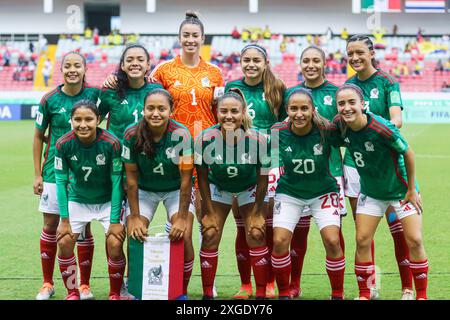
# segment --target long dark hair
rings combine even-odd
[[[313,115],[311,120],[314,128],[315,126],[319,130],[321,137],[321,143],[323,144],[325,140],[326,135],[327,135],[329,130],[334,127],[332,123],[327,119],[320,115],[315,106],[314,101],[311,90],[306,88],[297,88],[292,91],[289,94],[286,101],[287,101],[286,106],[286,112],[288,109],[289,101],[291,97],[297,94],[301,94],[305,95],[310,99],[313,109]]]
[[[366,45],[369,50],[370,51],[374,51],[374,46],[372,41],[369,36],[357,34],[358,35],[354,35],[347,40],[347,45],[352,42],[361,41]],[[375,58],[372,58],[371,61],[372,66],[375,68],[379,67],[378,66],[378,64]]]
[[[68,56],[72,54],[77,55],[80,57],[81,57],[83,65],[85,69],[85,73],[82,80],[82,87],[85,85],[86,81],[86,65],[87,67],[86,58],[79,52],[75,51],[71,51],[65,54],[64,55],[61,61],[60,71],[62,72],[63,68],[64,62],[67,57]]]
[[[155,154],[153,138],[153,133],[147,122],[144,116],[138,123],[137,127],[136,136],[137,137],[136,141],[135,146],[137,152],[144,152],[151,160]],[[147,93],[144,99],[144,109],[145,107],[145,102],[147,99],[149,97],[156,94],[160,94],[166,97],[168,101],[171,112],[173,109],[173,99],[171,95],[168,91],[164,89],[157,88]]]
[[[117,86],[116,91],[120,99],[124,99],[125,97],[126,91],[129,87],[129,81],[127,73],[121,68],[124,63],[125,57],[128,50],[134,48],[141,48],[145,53],[148,62],[149,60],[150,62],[150,56],[147,50],[143,45],[135,43],[128,45],[124,50],[121,56],[120,61],[116,70],[117,82]],[[144,74],[144,82],[146,78]]]

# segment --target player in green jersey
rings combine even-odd
[[[338,132],[334,125],[319,114],[314,106],[313,96],[310,90],[305,88],[293,89],[287,99],[287,112],[289,119],[272,127],[272,157],[275,167],[279,167],[282,171],[276,191],[273,224],[274,228],[273,241],[272,264],[276,277],[280,299],[290,299],[290,288],[291,260],[289,248],[294,230],[301,217],[312,215],[320,231],[326,254],[326,267],[332,290],[330,299],[343,300],[343,289],[345,265],[345,256],[340,244],[340,212],[339,189],[337,182],[329,170],[331,147],[339,144],[339,137]],[[277,136],[278,145],[274,144]],[[305,211],[305,206],[311,209]]]
[[[196,140],[195,148],[196,164],[199,188],[202,199],[202,215],[203,238],[200,253],[203,293],[204,299],[213,299],[213,286],[218,260],[218,249],[225,222],[232,205],[233,199],[237,198],[238,207],[244,221],[251,261],[255,278],[257,298],[265,298],[267,280],[269,269],[269,254],[265,238],[265,220],[264,205],[268,179],[267,175],[270,164],[270,159],[267,154],[267,139],[256,130],[251,129],[251,120],[247,113],[245,100],[240,90],[226,92],[219,100],[217,115],[219,123],[203,131]]]
[[[37,114],[33,143],[33,155],[35,178],[33,186],[35,195],[40,195],[39,211],[43,212],[44,224],[40,239],[40,251],[44,283],[36,297],[37,300],[47,300],[54,294],[53,279],[54,266],[57,249],[56,232],[60,219],[60,212],[57,201],[55,176],[54,169],[55,143],[62,136],[71,130],[70,116],[73,105],[78,101],[85,99],[97,103],[100,93],[99,89],[87,86],[85,82],[86,72],[86,59],[78,52],[69,52],[62,58],[61,67],[64,83],[42,97]],[[78,256],[80,267],[80,291],[82,299],[93,299],[89,286],[89,280],[91,271],[94,243],[89,224],[77,243]],[[42,154],[44,142],[46,143],[44,162],[42,164]],[[44,138],[47,130],[48,139]]]
[[[107,129],[114,133],[118,138],[122,140],[125,129],[131,124],[137,123],[142,117],[143,113],[143,105],[144,99],[148,92],[156,88],[163,88],[160,84],[147,82],[146,76],[150,69],[150,57],[148,52],[142,45],[136,44],[131,44],[124,49],[116,72],[117,80],[117,86],[113,89],[103,89],[102,93],[100,97],[101,101],[99,108],[103,119],[108,115]]]
[[[400,219],[411,257],[409,267],[414,279],[416,294],[416,299],[427,299],[427,285],[428,263],[422,240],[422,204],[420,196],[416,190],[414,153],[395,125],[387,120],[364,109],[365,102],[362,90],[357,86],[348,84],[341,87],[337,92],[336,98],[340,119],[337,123],[342,131],[342,138],[355,163],[360,176],[361,190],[358,199],[356,213],[356,247],[355,268],[359,289],[359,299],[367,300],[371,298],[370,288],[374,277],[374,265],[371,255],[371,245],[376,229],[386,210],[390,206],[395,210],[396,216]]]
[[[192,229],[194,217],[194,207],[191,200],[193,161],[193,140],[187,128],[170,118],[173,108],[173,99],[169,92],[163,89],[155,89],[147,94],[144,105],[144,117],[137,123],[126,128],[123,144],[122,158],[125,163],[128,191],[127,226],[129,235],[136,240],[144,241],[147,234],[148,227],[153,218],[159,203],[162,201],[167,211],[167,218],[171,223],[169,238],[174,241],[184,239],[184,255],[183,296],[178,299],[187,300],[187,289],[191,274],[194,261],[194,251],[192,241]]]
[[[252,128],[256,129],[265,134],[269,135],[271,126],[278,121],[280,110],[285,89],[285,85],[278,77],[274,75],[271,69],[266,49],[260,45],[254,44],[249,44],[242,49],[240,63],[244,78],[229,82],[224,89],[227,93],[231,88],[238,89],[243,93],[248,107],[248,113],[252,119]],[[251,266],[248,246],[245,233],[244,222],[239,212],[236,200],[232,207],[237,229],[235,246],[238,268],[241,280],[241,288],[234,296],[235,299],[248,299],[253,293],[251,279]],[[268,208],[264,211],[268,213],[266,219],[266,229],[269,251],[270,253],[272,246],[272,220],[273,202],[279,170],[275,168],[269,175],[268,195],[269,199]],[[275,298],[274,277],[271,271],[267,285],[266,298]]]
[[[74,253],[74,246],[77,238],[91,220],[97,220],[103,225],[106,236],[106,243],[110,284],[109,300],[120,300],[120,290],[126,262],[122,247],[125,236],[124,226],[120,223],[122,195],[122,164],[120,156],[121,148],[119,140],[106,130],[97,127],[100,119],[99,112],[95,104],[87,100],[82,100],[74,105],[71,114],[72,131],[62,136],[56,143],[56,153],[54,162],[58,202],[61,220],[57,231],[58,251],[58,260],[64,284],[68,291],[67,300],[80,300],[80,295],[77,284],[77,265]]]
[[[325,68],[326,60],[325,53],[321,48],[314,46],[310,46],[304,49],[300,57],[300,65],[302,74],[305,80],[302,83],[287,90],[285,96],[287,98],[293,90],[300,88],[306,88],[311,90],[312,95],[315,108],[319,114],[331,122],[337,113],[335,98],[335,92],[339,88],[325,78]],[[291,261],[292,265],[291,272],[290,295],[292,299],[301,296],[302,292],[300,284],[304,258],[307,248],[307,240],[310,227],[311,214],[300,218],[293,234],[291,244]],[[341,216],[346,215],[344,187],[344,181],[342,165],[342,159],[339,147],[332,147],[330,162],[330,171],[333,177],[335,177],[340,189],[340,198]],[[340,236],[342,250],[345,250],[344,246],[344,238],[341,231]],[[306,211],[310,210],[307,207]]]
[[[402,127],[402,110],[403,108],[399,85],[395,79],[378,68],[375,60],[373,44],[369,37],[360,35],[356,35],[348,39],[347,46],[348,62],[357,73],[346,82],[356,85],[361,88],[365,102],[365,109],[388,120],[398,128]],[[412,288],[413,284],[412,275],[409,268],[409,255],[408,248],[400,221],[398,219],[393,208],[389,207],[386,212],[386,216],[394,242],[395,254],[400,274],[402,289],[402,299],[407,300],[413,299],[413,293]],[[345,192],[352,207],[353,214],[355,214],[357,200],[360,190],[360,186],[358,172],[355,164],[350,155],[346,152],[344,157]],[[372,292],[375,299],[379,293],[375,288]],[[372,248],[372,255],[375,256],[375,249],[373,243]]]

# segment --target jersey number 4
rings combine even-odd
[[[156,174],[164,175],[164,168],[162,163],[158,163],[160,164],[158,165],[154,168],[153,169],[153,173],[158,173]]]

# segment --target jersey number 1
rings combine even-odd
[[[192,97],[192,104],[190,105],[195,106],[197,105],[196,98],[195,89],[196,88],[192,89],[190,93],[191,93]]]

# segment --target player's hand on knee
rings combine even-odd
[[[416,190],[412,190],[414,191],[407,191],[404,198],[402,202],[402,205],[405,204],[409,203],[408,202],[414,206],[418,213],[419,214],[421,214],[423,211],[423,207],[421,197]]]
[[[127,222],[128,228],[128,234],[135,240],[143,242],[146,241],[146,237],[148,236],[148,232],[147,228],[141,219],[139,215],[130,215],[128,218]]]
[[[184,234],[187,227],[187,222],[185,218],[178,217],[178,212],[174,217],[174,221],[173,221],[171,230],[169,234],[169,239],[173,241],[175,241],[183,239]]]
[[[249,235],[256,240],[260,240],[257,238],[262,238],[262,240],[265,236],[266,229],[265,222],[265,218],[261,215],[255,215],[250,218],[250,224],[248,230]]]
[[[106,237],[108,239],[109,236],[112,236],[122,243],[125,241],[126,234],[125,233],[125,228],[119,223],[110,224]]]
[[[110,89],[116,89],[118,85],[118,80],[116,75],[110,73],[103,83],[103,87]]]
[[[43,181],[42,176],[37,176],[39,177],[36,177],[33,184],[34,194],[38,195],[42,195],[43,189]]]
[[[69,222],[68,219],[62,219],[57,229],[57,242],[58,242],[66,236],[68,236],[72,239],[74,239],[74,235],[73,233]]]
[[[211,229],[213,229],[217,232],[219,231],[218,228],[218,226],[215,218],[207,214],[205,215],[204,215],[201,222],[202,224],[202,234],[204,234]]]

